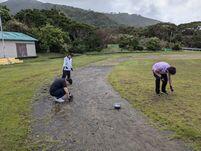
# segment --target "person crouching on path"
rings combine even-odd
[[[56,79],[52,84],[50,87],[50,91],[49,89],[50,95],[54,97],[55,101],[61,103],[69,100],[70,101],[72,97],[72,96],[69,91],[67,87],[68,83],[72,82],[70,80],[69,82],[65,79]]]
[[[175,75],[176,73],[176,68],[172,66],[171,67],[168,63],[164,62],[157,62],[159,63],[155,63],[152,68],[153,73],[156,79],[155,82],[155,90],[156,94],[160,94],[160,81],[162,81],[162,93],[168,94],[166,90],[166,87],[169,80],[169,82],[170,88],[173,93],[174,90],[172,84],[171,75]]]
[[[69,54],[64,58],[63,69],[63,73],[62,78],[66,78],[67,80],[71,79],[71,71],[73,71],[72,61],[72,57],[71,54]]]

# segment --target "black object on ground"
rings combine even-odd
[[[120,110],[121,108],[121,104],[120,103],[116,103],[115,102],[114,107],[116,110]]]

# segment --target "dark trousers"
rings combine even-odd
[[[155,82],[155,91],[158,95],[160,92],[160,81],[162,81],[162,92],[166,92],[166,88],[168,81],[168,79],[167,74],[163,74],[162,73],[161,78],[154,73],[155,79],[156,77]]]
[[[50,94],[58,99],[64,97],[62,96],[66,95],[66,91],[65,93],[64,88],[60,88],[62,89],[59,89],[53,92],[50,92]]]
[[[63,73],[62,78],[68,79],[67,80],[71,78],[71,71],[69,71],[63,70]]]

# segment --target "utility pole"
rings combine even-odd
[[[4,37],[3,30],[2,17],[0,15],[0,26],[1,30],[2,42],[2,53],[4,54],[4,58],[6,58],[5,51],[4,52],[5,48],[5,42]]]

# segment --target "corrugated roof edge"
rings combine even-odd
[[[17,32],[3,32],[3,38],[7,41],[38,41],[38,40],[30,36],[23,33]],[[2,39],[2,35],[0,31],[0,39]]]

